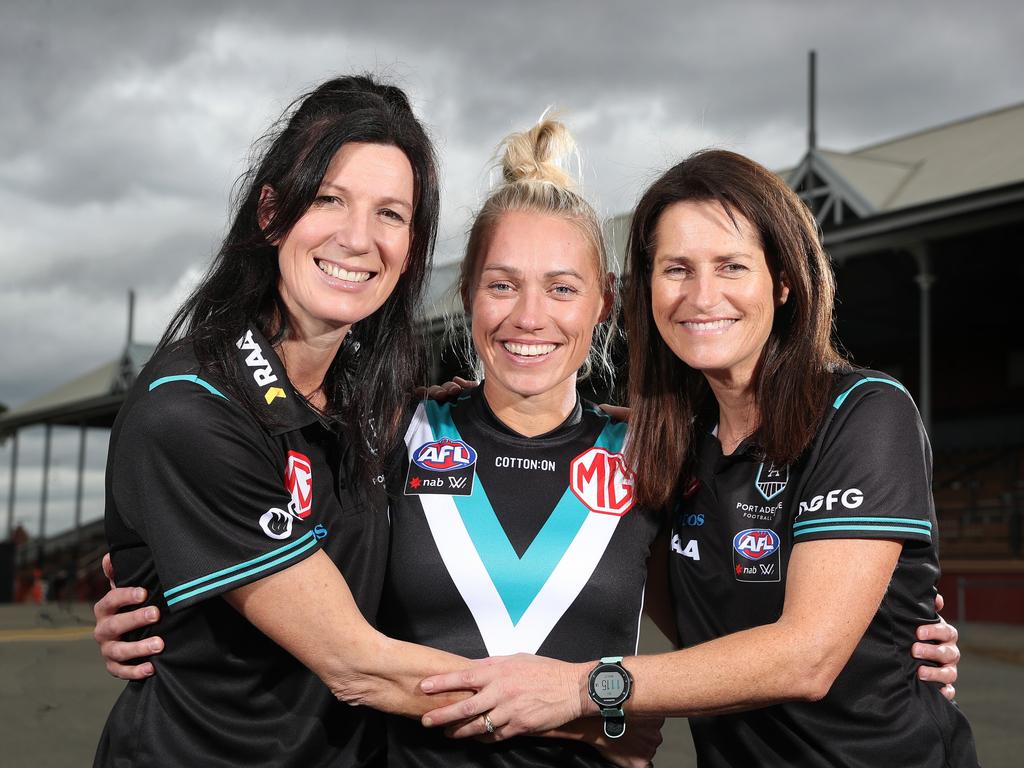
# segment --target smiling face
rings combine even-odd
[[[575,390],[576,373],[588,355],[595,326],[606,316],[611,305],[610,287],[593,246],[574,223],[558,216],[527,212],[504,213],[494,227],[487,250],[482,259],[470,293],[473,343],[484,368],[488,398],[510,399],[546,396],[562,400]]]
[[[712,378],[722,378],[745,386],[749,385],[772,327],[776,307],[786,301],[789,291],[782,280],[777,285],[769,269],[762,245],[754,228],[742,215],[734,212],[736,224],[718,202],[688,202],[674,203],[662,212],[656,227],[651,279],[652,314],[660,334],[673,353],[688,365]]]
[[[278,244],[279,291],[293,323],[306,338],[344,330],[376,311],[392,293],[405,267],[411,241],[414,185],[412,168],[405,154],[395,146],[364,143],[347,143],[338,150],[324,175],[314,202]]]

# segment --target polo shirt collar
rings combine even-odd
[[[266,423],[273,425],[268,431],[275,436],[304,427],[320,420],[315,411],[308,406],[289,380],[284,367],[272,346],[255,325],[248,325],[235,342],[239,357],[239,364],[243,380],[254,396],[254,400],[267,416]]]

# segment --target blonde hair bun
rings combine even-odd
[[[549,183],[559,188],[576,191],[577,186],[576,179],[565,169],[571,157],[578,159],[576,143],[567,127],[559,121],[544,117],[528,131],[511,134],[503,141],[499,151],[503,150],[501,161],[502,175],[506,183],[535,182]]]

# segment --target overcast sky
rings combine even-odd
[[[819,145],[842,150],[1024,100],[1024,5],[1017,0],[976,3],[921,1],[601,2],[355,2],[299,0],[277,3],[4,0],[0,10],[0,232],[0,322],[6,337],[0,368],[0,402],[14,407],[119,354],[124,339],[127,290],[138,291],[136,339],[154,340],[224,234],[231,185],[243,168],[251,143],[296,95],[338,72],[372,71],[405,88],[440,149],[445,184],[438,260],[457,259],[470,213],[487,189],[487,162],[502,135],[532,124],[550,104],[560,109],[582,146],[585,190],[604,215],[626,211],[655,172],[695,149],[712,145],[733,148],[775,168],[795,164],[806,147],[806,51],[818,49]]]

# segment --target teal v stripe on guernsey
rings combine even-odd
[[[296,540],[255,558],[198,578],[165,591],[164,596],[169,607],[190,597],[273,567],[306,551],[316,544],[317,538],[312,530]]]
[[[185,381],[197,384],[213,394],[222,398],[229,399],[209,383],[195,375],[172,375],[160,378],[150,383],[148,390],[151,391],[164,384],[177,381]]]
[[[885,383],[894,387],[908,394],[906,388],[900,383],[894,380],[877,377],[867,377],[858,381],[837,397],[833,404],[833,409],[838,410],[842,405],[845,400],[852,391],[863,384],[870,382],[876,382]]]
[[[471,496],[453,496],[457,509],[469,536],[501,599],[513,624],[517,624],[543,587],[577,535],[590,512],[568,488],[535,538],[521,558],[517,555],[493,509],[478,474]],[[462,440],[450,416],[450,411],[431,401],[426,404],[425,410],[435,439]],[[613,425],[609,421],[595,445],[618,450],[616,428],[625,425]]]

